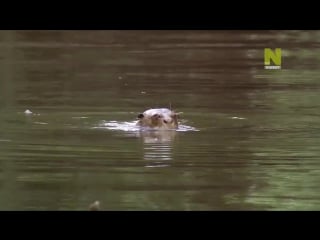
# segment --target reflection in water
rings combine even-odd
[[[137,121],[129,122],[108,121],[106,122],[104,121],[98,125],[100,126],[92,127],[96,129],[98,128],[111,130],[122,131],[126,132],[126,136],[132,136],[137,137],[142,139],[144,152],[144,160],[150,161],[150,164],[147,165],[147,167],[161,167],[170,166],[169,160],[172,160],[172,148],[173,142],[177,134],[177,131],[197,131],[196,129],[190,126],[180,124],[178,130],[155,130],[141,127],[136,125]]]
[[[142,137],[145,144],[149,144],[166,143],[172,143],[177,133],[176,130],[162,130],[164,131],[153,130],[147,131],[149,130],[145,131],[140,131],[138,132],[138,136]]]
[[[146,161],[150,161],[146,167],[165,167],[170,166],[170,162],[172,159],[172,147],[174,139],[177,133],[175,130],[167,130],[165,131],[139,131],[138,136],[142,138],[144,145],[144,158]]]

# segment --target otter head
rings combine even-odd
[[[174,112],[170,110],[165,108],[160,108],[162,109],[150,109],[138,115],[138,125],[145,127],[148,127],[158,129],[176,129],[178,126],[177,114]]]

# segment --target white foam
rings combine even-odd
[[[156,131],[160,129],[157,129],[137,126],[137,121],[128,122],[110,121],[103,121],[97,126],[92,128],[99,128],[112,130],[127,131],[135,132],[136,131]],[[173,130],[175,129],[163,130],[166,131],[177,131],[181,132],[192,131],[199,131],[199,130],[193,127],[185,125],[180,124],[178,128],[179,129]]]
[[[28,108],[27,111],[26,109],[24,113],[27,115],[33,114],[32,113]]]
[[[231,117],[231,119],[237,119],[242,120],[246,118],[238,117]]]

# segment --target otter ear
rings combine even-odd
[[[144,118],[144,116],[141,112],[140,114],[138,114],[137,118],[140,119]]]

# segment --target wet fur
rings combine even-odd
[[[138,120],[137,125],[144,127],[148,127],[154,129],[177,129],[178,127],[178,114],[171,110],[166,108],[159,108],[157,109],[150,109],[138,115]]]

